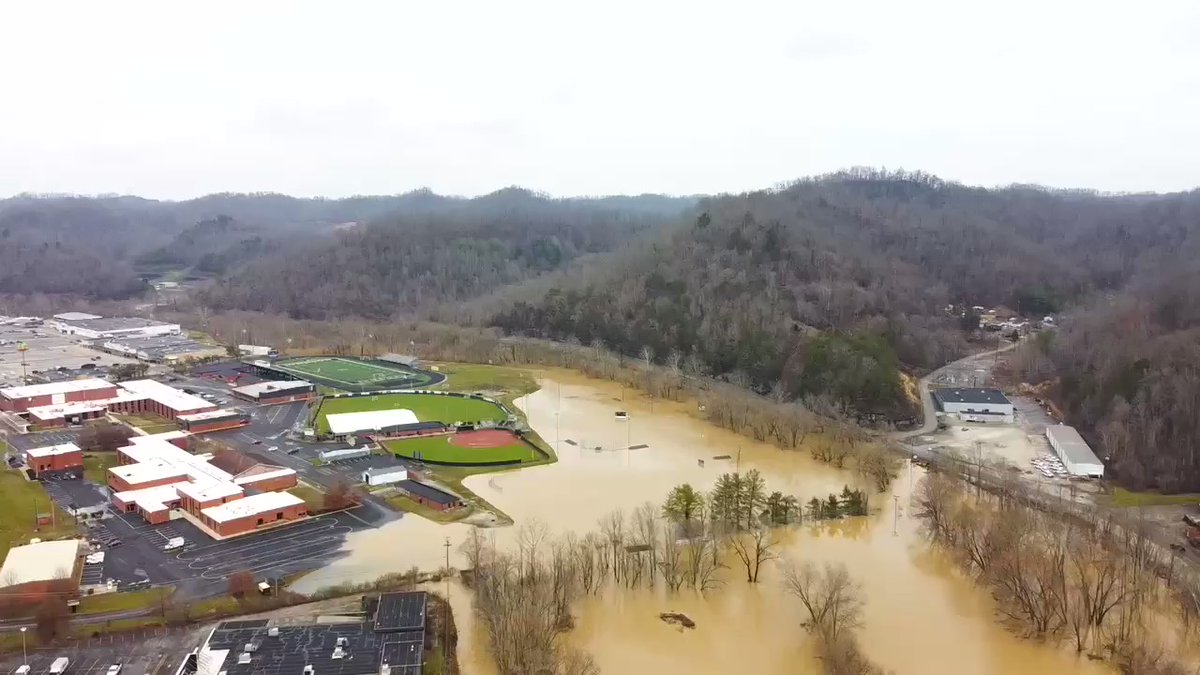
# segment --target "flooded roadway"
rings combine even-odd
[[[521,523],[538,519],[553,533],[595,531],[598,519],[616,509],[630,511],[647,500],[659,504],[671,487],[686,481],[706,491],[721,473],[734,470],[739,454],[741,470],[759,469],[769,488],[807,500],[857,483],[853,474],[815,462],[809,456],[754,442],[695,419],[686,404],[651,402],[611,384],[556,370],[539,378],[542,390],[516,401],[543,439],[560,449],[557,464],[469,478],[467,486]],[[918,536],[915,523],[907,517],[909,474],[902,473],[892,494],[874,496],[872,516],[825,525],[806,526],[782,532],[781,555],[803,560],[844,562],[865,591],[866,605],[860,639],[867,654],[884,668],[899,673],[945,674],[1056,673],[1108,673],[1112,671],[1071,654],[1014,637],[995,621],[991,600]],[[746,584],[739,568],[724,570],[724,587],[703,597],[687,591],[668,597],[662,589],[608,589],[579,603],[572,642],[592,654],[604,674],[796,673],[816,671],[798,603],[782,591],[777,568],[769,563],[757,585]],[[464,525],[441,526],[417,517],[407,517],[378,529],[352,533],[346,542],[347,556],[296,584],[301,591],[341,582],[365,580],[414,566],[433,570],[445,564],[445,541],[449,537],[451,565],[464,565],[456,550],[469,528]],[[477,627],[470,621],[469,596],[452,586],[452,602],[460,630],[459,660],[468,675],[494,674]],[[681,611],[697,622],[696,629],[684,631],[657,619],[662,611]],[[500,548],[515,548],[516,527],[486,530]],[[629,421],[615,420],[616,410],[629,411]]]

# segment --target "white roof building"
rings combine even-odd
[[[265,381],[234,388],[231,390],[235,393],[250,398],[257,398],[266,393],[284,390],[309,390],[313,387],[312,383],[301,380],[292,380],[290,381]]]
[[[287,492],[265,492],[203,509],[201,513],[216,522],[220,523],[247,518],[289,507],[303,504],[304,500]]]
[[[337,435],[351,434],[364,431],[376,431],[386,428],[407,424],[419,423],[418,417],[410,410],[406,409],[392,409],[386,410],[356,412],[333,414],[326,416],[332,434]]]
[[[53,315],[53,318],[62,321],[83,321],[102,318],[101,316],[82,312],[66,312]]]
[[[1046,436],[1051,446],[1062,461],[1065,468],[1073,475],[1102,477],[1104,473],[1104,465],[1096,456],[1090,447],[1073,426],[1061,425],[1050,425],[1046,429]]]
[[[81,452],[81,449],[74,443],[63,444],[28,449],[23,452],[28,456],[33,457],[47,457],[67,454],[75,452]]]
[[[194,455],[170,443],[169,439],[188,435],[184,432],[169,432],[152,436],[131,437],[131,446],[123,447],[118,451],[136,463],[111,467],[109,471],[132,486],[168,480],[172,482],[154,487],[117,492],[114,497],[126,503],[134,503],[147,512],[166,510],[165,504],[177,501],[182,495],[201,503],[218,499],[234,498],[238,502],[262,496],[244,497],[245,487],[264,480],[296,475],[295,470],[283,467],[256,466],[236,476],[210,463],[213,455],[205,454]],[[262,495],[287,494],[267,492]]]
[[[190,394],[153,380],[146,379],[121,382],[120,386],[130,392],[157,402],[166,407],[178,412],[186,412],[212,408],[214,404],[202,398]]]
[[[72,578],[76,561],[80,553],[80,540],[49,541],[13,547],[9,551],[0,570],[0,587],[12,586],[31,582]]]
[[[116,385],[110,382],[95,378],[86,378],[74,380],[20,386],[0,389],[0,395],[10,400],[26,398],[32,398],[45,396],[64,395],[71,393],[114,388]]]

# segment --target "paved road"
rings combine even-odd
[[[973,354],[953,362],[948,363],[931,372],[919,380],[918,389],[923,408],[923,424],[915,430],[894,433],[893,438],[900,440],[931,433],[937,426],[937,412],[930,393],[930,383],[947,371],[974,360],[991,356],[1014,349],[1020,343],[1011,343],[998,349],[980,353]]]

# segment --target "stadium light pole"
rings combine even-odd
[[[443,628],[443,663],[449,663],[448,653],[449,645],[450,590],[450,575],[449,552],[451,546],[449,537],[445,537],[444,545],[445,549],[446,565],[446,590],[445,607],[442,618]]]

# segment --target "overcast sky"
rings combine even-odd
[[[219,191],[263,191],[332,196],[405,192],[425,185],[441,193],[472,195],[515,184],[559,195],[658,192],[678,194],[740,191],[856,165],[919,169],[972,184],[1028,182],[1119,191],[1176,190],[1200,186],[1200,1],[1132,2],[1040,0],[996,3],[920,0],[865,2],[622,2],[456,2],[97,2],[8,2],[0,28],[0,196],[21,192],[125,193],[179,199]]]

